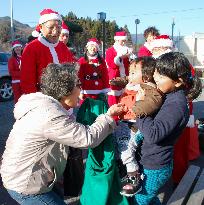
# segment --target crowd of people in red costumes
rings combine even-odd
[[[67,46],[70,30],[63,20],[59,13],[50,9],[44,9],[40,14],[39,23],[36,28],[32,33],[32,37],[23,49],[21,42],[17,41],[12,42],[12,55],[8,63],[9,72],[12,78],[12,85],[14,96],[14,103],[17,104],[22,95],[33,93],[40,92],[41,76],[44,70],[50,63],[59,64],[67,63],[76,64],[78,79],[81,87],[78,108],[82,105],[87,98],[97,100],[102,94],[110,107],[119,103],[126,103],[123,99],[124,93],[133,81],[137,82],[137,91],[135,95],[137,99],[130,97],[135,102],[144,99],[145,94],[145,90],[138,85],[145,83],[150,79],[144,79],[144,72],[150,71],[143,71],[146,61],[154,67],[155,71],[151,73],[152,77],[157,84],[158,75],[156,65],[166,57],[162,57],[170,52],[170,58],[176,58],[178,54],[171,38],[167,35],[163,34],[161,35],[156,27],[148,27],[144,32],[145,42],[134,55],[134,51],[126,45],[128,38],[126,31],[116,31],[114,37],[114,44],[106,50],[105,56],[101,56],[100,51],[101,45],[99,39],[94,37],[87,39],[87,43],[84,49],[84,55],[78,59],[72,53]],[[197,159],[200,155],[197,126],[194,120],[192,99],[188,99],[187,105],[189,112],[189,118],[173,145],[172,170],[171,169],[171,162],[168,162],[169,172],[175,186],[177,186],[188,168],[190,161]],[[156,198],[159,188],[165,184],[159,184],[154,193],[142,193],[142,189],[150,190],[148,188],[151,183],[156,186],[157,182],[149,181],[144,177],[149,177],[148,172],[143,173],[143,169],[149,170],[146,168],[141,168],[139,175],[140,184],[136,184],[134,174],[127,178],[122,187],[121,195],[134,197],[135,194],[136,204],[150,204],[148,203],[160,204]],[[143,128],[140,133],[131,130],[135,129],[135,119],[128,119],[130,123],[126,127],[135,137],[135,133],[139,134],[143,134]],[[196,75],[194,67],[189,64],[191,70],[188,78],[193,79]],[[72,153],[78,153],[78,159],[82,160],[82,152],[73,148]],[[121,116],[114,116],[115,123],[119,125],[122,119]],[[166,168],[165,166],[162,166],[154,168],[164,174]],[[116,158],[118,164],[122,163],[120,157]],[[165,146],[158,141],[157,146]],[[68,111],[73,114],[73,110],[71,107]],[[147,139],[142,137],[141,144]],[[161,93],[162,99],[166,93]],[[119,173],[121,167],[118,165]],[[132,104],[127,102],[127,105]],[[63,177],[66,178],[66,173]],[[40,192],[35,194],[41,194]]]

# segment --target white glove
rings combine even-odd
[[[186,126],[186,127],[190,127],[191,128],[195,127],[195,122],[194,115],[190,115],[189,120]]]

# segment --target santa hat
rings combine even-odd
[[[12,49],[13,49],[17,47],[22,47],[22,45],[19,41],[16,41],[12,42]]]
[[[36,30],[32,31],[32,36],[34,37],[38,37],[40,33],[40,29],[41,29],[39,24],[38,24],[35,29]]]
[[[90,45],[95,45],[99,51],[99,45],[100,45],[99,41],[95,38],[92,38],[88,40],[86,47],[88,47]]]
[[[69,29],[67,25],[66,25],[64,21],[62,21],[62,28],[61,33],[68,34],[69,34]]]
[[[62,21],[62,18],[60,14],[59,16],[59,13],[55,11],[54,11],[51,9],[43,9],[45,10],[41,11],[40,15],[39,24],[45,23],[46,22],[50,20],[57,20]]]
[[[168,47],[173,48],[173,42],[168,35],[160,35],[158,36],[152,41],[150,45],[151,49],[155,48],[156,47]]]
[[[116,32],[114,38],[114,40],[127,40],[127,38],[128,40],[127,35],[125,31],[118,31],[120,32]]]

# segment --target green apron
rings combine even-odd
[[[109,135],[98,147],[94,148],[89,148],[89,152],[88,157],[86,163],[85,176],[84,183],[82,189],[82,193],[80,197],[80,204],[83,205],[128,205],[128,202],[126,198],[120,195],[120,180],[114,154],[113,136]],[[88,97],[81,106],[78,112],[77,117],[77,121],[83,124],[87,125],[91,125],[95,120],[97,116],[103,113],[107,113],[108,106],[102,94],[99,99],[95,100]]]

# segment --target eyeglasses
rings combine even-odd
[[[50,31],[57,30],[61,30],[62,26],[61,25],[51,26],[47,26],[46,24],[42,24]]]

